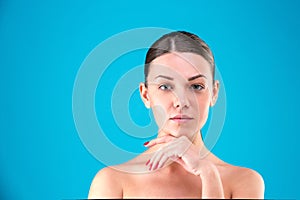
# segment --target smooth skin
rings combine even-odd
[[[125,163],[115,166],[104,168],[97,173],[92,182],[89,193],[88,198],[213,198],[243,198],[264,199],[264,181],[260,174],[251,169],[231,165],[223,161],[207,150],[201,136],[200,131],[207,120],[209,108],[216,103],[219,89],[219,82],[213,80],[209,63],[198,54],[173,52],[165,54],[152,61],[147,81],[148,87],[143,83],[139,84],[141,97],[146,107],[152,109],[157,124],[159,128],[157,138],[146,143],[147,150],[135,158]],[[186,120],[178,120],[173,118],[178,115]]]

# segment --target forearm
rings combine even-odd
[[[216,198],[220,199],[225,198],[224,195],[223,187],[221,178],[219,173],[216,167],[214,166],[213,166],[208,169],[204,170],[201,170],[200,175],[200,176],[202,183],[202,198],[212,198],[216,199]]]

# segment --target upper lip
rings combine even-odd
[[[180,114],[175,116],[174,116],[169,119],[191,119],[193,118],[187,115]]]

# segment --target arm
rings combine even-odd
[[[225,199],[224,194],[222,182],[220,175],[216,166],[212,164],[208,164],[209,167],[204,167],[207,169],[200,169],[200,175],[202,183],[202,198]]]
[[[92,182],[90,188],[88,196],[88,199],[107,198],[121,198],[123,197],[122,192],[122,188],[120,184],[115,176],[115,174],[112,169],[108,168],[104,168],[97,173]]]
[[[232,198],[237,198],[242,199],[240,198],[255,199],[264,199],[264,191],[265,187],[264,185],[264,181],[260,174],[253,170],[245,168],[242,168],[239,176],[238,177],[234,182],[234,184],[232,194]]]
[[[175,160],[183,166],[186,170],[195,175],[200,176],[202,184],[202,198],[217,199],[224,199],[225,197],[223,186],[220,174],[216,166],[211,161],[207,160],[204,158],[201,159],[197,158],[199,154],[197,148],[194,147],[196,146],[190,146],[189,150],[185,152],[184,156],[179,159]]]

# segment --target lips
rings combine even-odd
[[[169,118],[172,120],[189,120],[194,118],[187,116],[189,115],[176,115],[176,116]]]
[[[176,116],[169,118],[172,119],[192,119],[194,118],[187,116],[189,115],[174,115]]]

